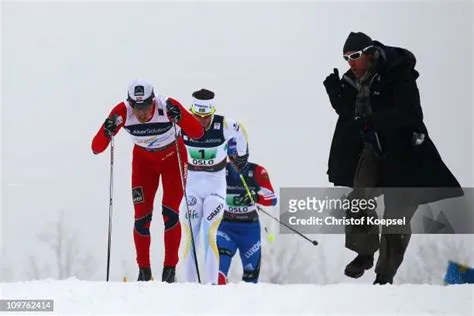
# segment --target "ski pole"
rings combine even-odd
[[[178,143],[179,136],[177,131],[176,124],[177,123],[173,122],[173,126],[175,135],[175,143],[178,160],[178,162],[182,187],[183,192],[186,205],[186,212],[188,220],[190,231],[192,247],[194,257],[194,261],[196,269],[198,281],[200,284],[201,282],[198,263],[197,259],[197,255],[194,238],[191,220],[191,215],[189,209],[187,195],[184,180],[184,176],[181,162],[182,162],[179,148]]]
[[[263,209],[257,205],[257,209],[270,217],[276,221],[280,224],[284,226],[311,243],[316,246],[319,243],[315,240],[312,240],[307,237],[300,232],[286,224],[282,222],[278,219],[274,217]]]
[[[298,235],[312,243],[314,246],[318,245],[318,243],[316,240],[312,240],[307,237],[295,229],[284,223],[267,212],[265,210],[255,203],[250,191],[244,178],[242,174],[240,174],[240,178],[245,188],[247,193],[250,197],[252,201],[256,206],[258,210],[262,212],[276,221],[280,224],[284,226],[294,232]]]
[[[112,134],[110,144],[110,172],[109,195],[109,203],[108,236],[108,241],[107,260],[107,264],[106,279],[107,283],[109,281],[110,261],[111,243],[112,225],[113,202],[113,176],[114,154],[114,137]]]

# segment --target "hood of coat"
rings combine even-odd
[[[374,41],[374,44],[377,49],[379,53],[379,57],[376,66],[376,72],[382,74],[387,74],[393,72],[395,72],[399,69],[403,68],[407,68],[411,70],[417,79],[419,77],[419,73],[415,69],[417,61],[415,55],[409,50],[404,48],[391,46],[387,46],[378,41]]]

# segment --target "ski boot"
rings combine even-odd
[[[148,281],[152,280],[152,275],[151,268],[140,268],[139,270],[139,274],[137,282],[138,281]]]
[[[348,264],[345,269],[344,272],[345,275],[352,278],[358,278],[362,276],[366,270],[370,269],[373,265],[374,255],[357,255],[357,257]]]
[[[177,282],[176,281],[175,271],[175,267],[166,267],[166,265],[163,269],[162,278],[162,282],[173,283]]]

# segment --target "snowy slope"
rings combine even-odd
[[[138,283],[134,282],[124,283],[116,282],[112,283],[84,281],[71,279],[64,281],[43,281],[8,283],[0,283],[2,298],[55,299],[55,314],[102,314],[121,313],[132,314],[191,315],[195,314],[218,315],[240,315],[244,314],[289,315],[472,315],[474,286],[470,285],[447,286],[421,285],[405,285],[379,286],[351,284],[344,284],[321,286],[304,284],[286,285],[264,284],[232,284],[225,286],[205,286],[197,284],[164,284],[160,282]]]

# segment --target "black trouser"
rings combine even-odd
[[[350,210],[346,213],[346,217],[359,218],[365,217],[365,225],[346,225],[346,248],[354,251],[361,255],[372,255],[379,249],[379,257],[376,265],[375,272],[389,278],[393,277],[396,273],[403,260],[411,236],[410,221],[416,210],[419,205],[412,205],[408,199],[403,198],[404,190],[391,189],[382,191],[380,188],[376,188],[378,180],[381,175],[383,161],[381,157],[377,156],[370,145],[366,145],[360,158],[354,179],[354,189],[349,195],[348,199],[372,199],[384,193],[384,200],[385,208],[383,216],[384,219],[401,219],[405,218],[405,225],[391,226],[382,226],[382,234],[379,240],[379,225],[367,225],[367,218],[371,217],[378,218],[377,214],[374,209],[356,212]]]

